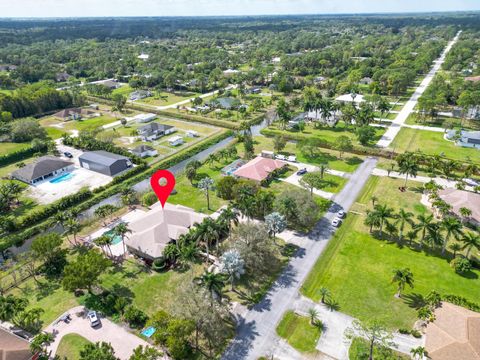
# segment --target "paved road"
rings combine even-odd
[[[295,301],[299,299],[299,290],[303,282],[333,235],[333,229],[330,224],[336,213],[340,208],[348,210],[355,200],[376,165],[377,160],[373,158],[367,158],[352,176],[344,188],[334,199],[334,204],[327,214],[320,220],[311,233],[300,238],[302,246],[294,258],[290,262],[274,284],[265,298],[253,308],[238,316],[237,335],[223,356],[223,360],[256,359],[261,356],[273,353],[276,347],[280,345],[280,340],[275,332],[275,328],[285,311],[293,307]]]
[[[122,360],[127,360],[132,354],[134,349],[140,345],[149,346],[148,343],[139,337],[129,332],[122,327],[105,318],[101,318],[101,325],[95,329],[91,327],[89,322],[85,317],[76,315],[84,310],[84,306],[78,306],[67,311],[71,316],[72,320],[68,324],[64,322],[54,322],[44,330],[50,333],[55,333],[55,340],[48,348],[52,355],[56,353],[61,340],[65,335],[74,333],[80,335],[93,343],[98,342],[106,342],[111,344],[115,352],[115,355]],[[168,359],[166,356],[164,359]]]
[[[459,31],[453,40],[449,42],[439,58],[435,61],[432,68],[415,91],[411,97],[406,103],[388,129],[379,141],[378,140],[377,146],[387,148],[392,142],[409,116],[414,110],[419,98],[424,92],[433,79],[438,70],[441,68],[446,56],[458,39],[462,31]]]

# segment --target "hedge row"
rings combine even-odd
[[[132,178],[131,172],[124,174],[125,176],[130,173],[130,177],[121,179],[116,181],[112,181],[111,183],[92,192],[87,189],[82,196],[84,200],[74,202],[74,197],[81,193],[71,195],[72,199],[67,199],[63,198],[57,202],[46,207],[54,206],[59,207],[58,202],[62,202],[64,206],[56,211],[73,210],[78,213],[85,211],[104,200],[121,192],[122,189],[133,185],[151,176],[156,170],[168,168],[184,160],[185,160],[215,144],[233,135],[233,131],[225,131],[220,134],[201,142],[196,146],[190,148],[166,158],[162,161],[158,162],[154,167],[145,169]],[[24,230],[20,232],[3,237],[0,241],[0,251],[5,250],[12,246],[21,246],[26,240],[47,230],[51,227],[51,223],[44,217],[34,219],[32,215],[29,219],[31,225],[43,220],[42,223]],[[48,210],[49,218],[56,213]],[[70,203],[70,207],[66,207],[66,203]],[[140,169],[141,165],[135,168]],[[27,224],[23,220],[22,224]]]
[[[218,119],[214,119],[206,117],[195,115],[180,113],[171,112],[160,110],[147,106],[143,106],[139,104],[127,103],[125,107],[135,110],[146,112],[154,113],[158,115],[172,118],[181,120],[185,120],[195,122],[202,123],[225,128],[233,130],[240,130],[240,123]],[[113,105],[113,101],[107,99],[89,96],[89,100],[100,102],[109,105]],[[263,120],[264,116],[263,114],[252,119],[248,122],[251,126],[259,123]]]
[[[0,156],[0,166],[6,166],[16,162],[24,160],[29,158],[38,153],[44,154],[48,151],[48,147],[46,145],[44,149],[35,149],[31,147],[13,152],[3,155]]]
[[[454,295],[448,294],[450,295],[444,295],[442,296],[442,300],[446,301],[451,303],[468,309],[472,311],[479,312],[480,312],[480,304],[472,302],[465,298],[460,296]]]

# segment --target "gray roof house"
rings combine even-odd
[[[132,92],[129,97],[130,100],[133,101],[139,100],[152,96],[152,94],[150,91],[146,90],[139,90]]]
[[[455,145],[465,147],[471,147],[480,149],[480,131],[475,131],[455,130],[451,130],[446,133],[445,138],[455,142]]]
[[[143,141],[150,141],[155,140],[161,137],[172,133],[176,131],[176,130],[173,126],[161,124],[157,122],[154,122],[147,124],[138,128],[138,132]]]
[[[131,150],[131,153],[141,158],[143,158],[151,156],[156,156],[158,153],[158,151],[152,147],[148,145],[140,145]]]
[[[34,184],[54,176],[74,170],[74,163],[52,156],[44,156],[39,158],[34,162],[12,172],[11,177],[29,184]]]
[[[132,162],[127,157],[101,150],[97,151],[89,151],[82,154],[79,158],[80,166],[89,170],[104,174],[110,176],[115,176],[133,166]]]

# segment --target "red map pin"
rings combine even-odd
[[[152,176],[150,180],[151,187],[157,196],[163,208],[169,196],[174,188],[176,183],[175,178],[173,174],[167,170],[157,170]]]

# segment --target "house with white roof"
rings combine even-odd
[[[445,138],[448,140],[454,141],[456,146],[468,147],[480,149],[480,131],[475,131],[455,130],[451,130],[446,133]]]

